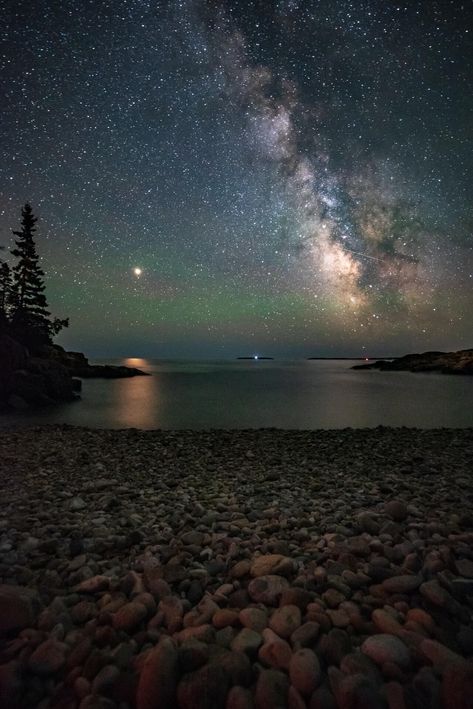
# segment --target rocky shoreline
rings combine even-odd
[[[0,523],[0,706],[67,709],[125,709],[129,708],[316,709],[471,707],[473,694],[473,478],[473,429],[449,430],[379,429],[331,431],[100,431],[62,426],[4,431],[0,440],[0,470],[3,491]]]
[[[383,371],[399,371],[422,372],[427,373],[436,372],[444,374],[463,375],[473,375],[473,349],[467,349],[454,352],[449,352],[431,351],[418,354],[410,354],[390,360],[382,359],[366,364],[353,366],[352,369],[360,370],[375,369]]]
[[[68,352],[58,345],[45,345],[32,355],[24,346],[4,332],[0,332],[0,409],[26,410],[32,408],[41,408],[64,402],[80,399],[81,379],[88,378],[102,378],[111,379],[150,375],[141,370],[124,366],[108,365],[91,365],[83,353],[75,352]]]

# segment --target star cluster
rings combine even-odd
[[[62,344],[101,355],[230,356],[256,350],[284,356],[402,353],[409,349],[472,347],[473,219],[471,196],[473,179],[472,9],[460,0],[356,0],[176,0],[165,2],[137,0],[98,3],[93,0],[39,0],[35,3],[7,2],[3,20],[0,83],[4,98],[1,140],[0,243],[9,247],[22,203],[29,200],[40,218],[38,238],[52,312],[71,318],[71,328],[62,335]]]

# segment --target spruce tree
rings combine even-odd
[[[11,270],[8,264],[0,261],[0,312],[5,318],[8,316],[12,301],[12,277]]]
[[[49,319],[48,303],[45,294],[44,273],[39,264],[39,258],[33,236],[36,230],[35,225],[37,221],[29,204],[25,204],[22,213],[21,229],[17,231],[13,230],[13,234],[17,237],[15,241],[16,248],[12,249],[11,254],[19,260],[13,268],[13,286],[11,290],[10,303],[11,316],[10,321],[13,335],[29,347],[35,349],[51,342],[53,334],[57,334],[62,328],[68,326],[68,320]]]

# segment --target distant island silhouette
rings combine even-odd
[[[252,360],[256,361],[263,360],[272,360],[275,358],[266,356],[252,355],[254,356],[240,356],[236,358],[239,360]]]

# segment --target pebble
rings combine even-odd
[[[408,667],[411,661],[409,652],[403,642],[393,635],[385,634],[380,634],[368,637],[361,646],[361,651],[373,660],[376,664],[381,665],[388,662],[392,662],[402,668]]]
[[[292,656],[289,665],[289,676],[292,684],[303,696],[308,696],[315,690],[321,679],[321,669],[319,661],[316,654],[308,648],[297,650]]]
[[[33,442],[20,431],[8,431],[0,438],[0,459],[9,461],[4,477],[0,531],[0,603],[11,611],[0,614],[0,683],[10,705],[91,709],[117,709],[119,704],[145,709],[161,706],[243,709],[286,707],[290,709],[337,709],[356,706],[402,709],[412,706],[467,707],[473,692],[471,675],[473,566],[473,503],[470,490],[471,432],[390,430],[295,432],[186,432],[94,431],[56,427],[54,433],[38,427]],[[429,474],[398,475],[406,455],[414,459],[421,449],[425,467],[436,461]]]

